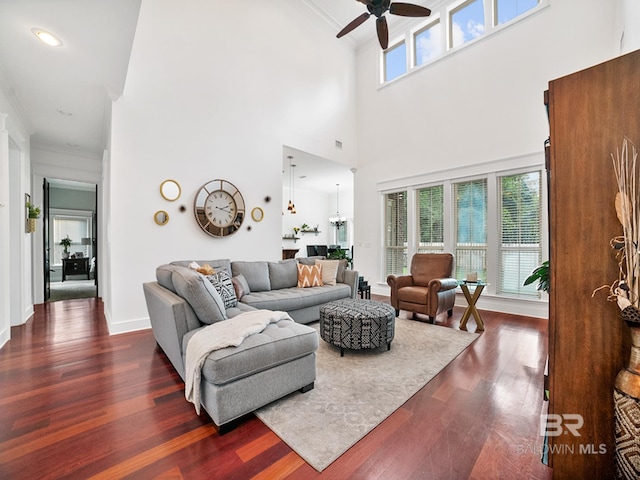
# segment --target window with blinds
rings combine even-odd
[[[420,189],[417,192],[417,199],[416,203],[417,211],[417,249],[418,253],[435,253],[442,252],[444,248],[444,222],[443,213],[444,191],[443,185],[439,185]]]
[[[384,195],[385,213],[385,275],[395,274],[398,275],[406,273],[407,269],[407,191],[388,193]]]
[[[57,265],[62,265],[62,253],[65,249],[59,242],[68,235],[72,242],[69,251],[70,253],[81,252],[86,255],[86,246],[82,244],[82,238],[91,238],[91,216],[60,215],[53,215],[52,242],[53,251],[52,264]]]
[[[541,182],[541,171],[500,177],[498,178],[501,210],[500,219],[500,241],[498,254],[499,266],[497,274],[497,293],[539,296],[535,285],[523,286],[524,279],[542,262],[541,229],[541,205],[542,201]]]
[[[487,179],[479,179],[454,184],[454,207],[455,229],[454,237],[455,245],[455,261],[456,267],[455,278],[466,278],[467,273],[476,272],[478,279],[487,279],[486,261],[487,257]]]

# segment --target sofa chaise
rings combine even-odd
[[[177,261],[156,268],[156,281],[144,283],[143,287],[153,333],[157,343],[164,352],[180,376],[185,381],[185,355],[190,338],[208,325],[238,316],[244,312],[267,310],[287,312],[291,318],[267,325],[261,333],[249,336],[239,346],[219,349],[209,353],[202,368],[200,397],[202,405],[223,433],[232,428],[238,418],[297,390],[304,392],[312,388],[315,380],[315,352],[318,346],[318,336],[316,330],[304,324],[319,320],[320,306],[330,301],[345,298],[356,298],[358,273],[345,268],[344,262],[340,262],[335,274],[335,281],[305,288],[298,288],[298,264],[312,265],[324,259],[306,258],[274,262],[260,261],[198,260],[195,264],[211,266],[217,273],[223,272],[227,288],[215,289],[207,277],[189,267],[194,261]],[[234,286],[231,300],[226,295],[230,282]]]

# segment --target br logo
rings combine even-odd
[[[581,436],[578,430],[584,425],[584,420],[581,414],[547,414],[540,417],[540,435],[542,436],[557,437],[567,433],[577,437]]]

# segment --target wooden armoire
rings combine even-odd
[[[551,283],[549,313],[549,413],[555,415],[581,415],[584,421],[577,436],[566,428],[561,435],[548,437],[549,460],[555,479],[614,478],[614,442],[613,387],[616,374],[625,364],[629,354],[628,327],[621,321],[617,305],[606,301],[607,291],[602,291],[592,297],[593,290],[614,280],[618,277],[617,265],[609,243],[611,238],[623,232],[615,214],[614,200],[617,189],[611,157],[621,147],[625,135],[640,147],[640,50],[550,82],[547,96],[550,126],[549,170],[550,246]],[[566,422],[576,423],[574,417]]]

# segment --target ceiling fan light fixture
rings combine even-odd
[[[43,29],[34,27],[31,30],[34,35],[42,42],[49,46],[55,47],[59,47],[63,45],[61,39],[54,34]]]

